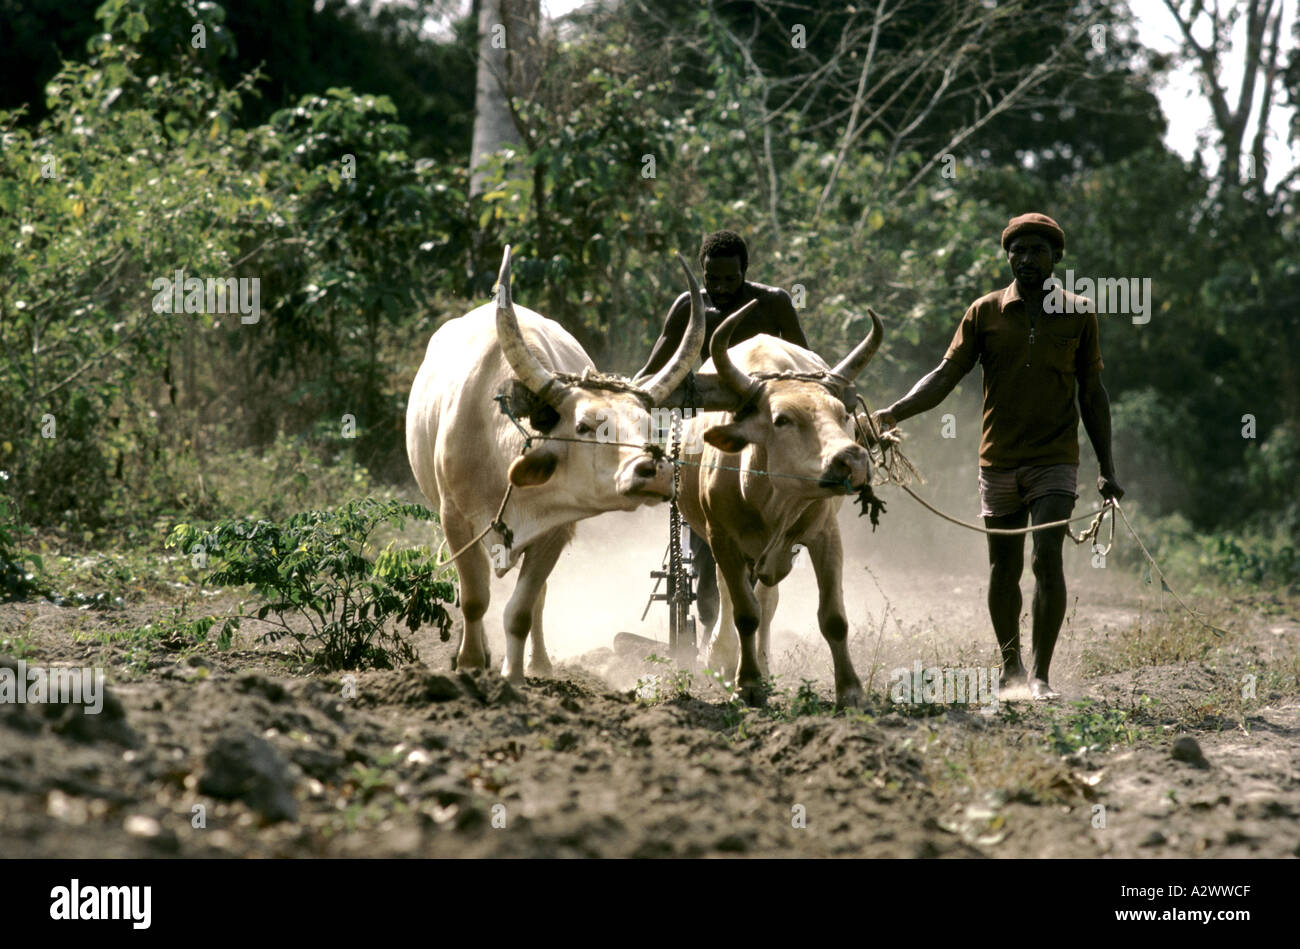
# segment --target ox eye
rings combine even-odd
[[[592,434],[595,430],[585,422],[579,422],[577,425],[575,430],[577,435],[585,435]]]
[[[779,427],[789,426],[793,421],[789,416],[778,414],[774,419],[774,424]]]

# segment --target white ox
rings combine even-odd
[[[573,538],[575,522],[607,511],[630,510],[671,497],[672,466],[643,447],[617,443],[629,432],[649,433],[649,406],[659,403],[685,379],[705,337],[704,305],[698,284],[682,259],[692,296],[691,320],[675,355],[654,377],[629,383],[636,391],[602,389],[579,377],[596,368],[582,347],[561,325],[510,301],[510,247],[506,247],[495,300],[441,326],[432,337],[412,388],[405,421],[408,458],[418,486],[439,516],[450,551],[460,551],[492,522],[509,484],[514,486],[500,518],[512,534],[512,543],[493,530],[457,559],[464,627],[454,667],[482,668],[490,661],[482,620],[489,603],[490,545],[495,546],[495,573],[501,577],[523,556],[519,577],[504,614],[507,648],[502,674],[515,683],[523,682],[524,643],[531,630],[534,642],[529,673],[542,676],[551,670],[541,630],[546,581],[565,545]],[[533,415],[533,424],[547,436],[582,441],[539,440],[523,455],[524,436],[493,400],[517,379],[535,396],[542,411]]]
[[[837,707],[861,707],[864,695],[848,654],[842,583],[842,546],[836,516],[845,496],[870,483],[870,461],[866,449],[854,440],[853,418],[842,400],[843,393],[870,360],[883,338],[883,327],[873,311],[871,333],[833,370],[814,352],[763,333],[728,349],[732,331],[749,307],[728,318],[714,333],[702,374],[714,369],[721,383],[741,400],[737,413],[706,412],[691,420],[687,444],[698,446],[682,472],[681,512],[696,532],[707,539],[717,564],[722,610],[706,663],[736,682],[746,702],[763,703],[763,677],[767,675],[770,627],[778,599],[777,585],[791,570],[796,544],[806,547],[815,571],[819,592],[818,623],[832,653]],[[789,377],[773,378],[780,373],[819,376],[821,382]]]

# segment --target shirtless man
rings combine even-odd
[[[701,353],[701,360],[709,359],[709,344],[715,330],[730,315],[754,299],[759,302],[731,334],[732,345],[762,333],[785,339],[804,348],[809,347],[790,295],[783,289],[746,280],[748,253],[744,240],[732,231],[722,230],[707,235],[702,242],[699,256],[704,275],[706,311],[706,331]],[[702,628],[710,630],[718,618],[719,600],[714,560],[706,541],[688,529],[690,546],[698,576],[697,610]],[[674,353],[687,326],[690,309],[690,294],[682,293],[671,307],[662,334],[655,344],[647,363],[637,375],[644,377],[658,371]]]

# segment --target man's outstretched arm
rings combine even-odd
[[[965,372],[951,360],[945,358],[938,366],[915,384],[908,394],[890,406],[875,413],[876,421],[884,428],[888,428],[910,417],[920,414],[937,406],[951,393]]]
[[[647,363],[636,375],[644,376],[656,373],[665,366],[676,350],[682,339],[689,321],[690,301],[688,295],[682,295],[671,307],[661,335],[654,345]]]
[[[1078,395],[1081,418],[1099,463],[1098,489],[1105,498],[1113,497],[1118,500],[1125,493],[1116,480],[1112,453],[1110,408],[1108,394],[1101,381],[1099,373],[1091,372],[1078,377]]]

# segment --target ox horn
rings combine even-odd
[[[833,374],[844,380],[846,385],[851,384],[871,360],[883,339],[883,326],[879,317],[869,305],[867,310],[872,322],[872,330],[865,339],[861,342],[832,370]]]
[[[694,363],[697,354],[701,351],[706,333],[705,309],[701,289],[686,260],[678,252],[677,257],[687,278],[691,301],[691,307],[688,325],[674,354],[666,365],[645,382],[640,377],[634,382],[645,391],[652,405],[659,405],[679,386],[684,382]]]
[[[568,387],[558,381],[552,372],[545,367],[531,350],[523,338],[512,302],[510,289],[511,275],[511,247],[506,245],[498,278],[496,314],[496,328],[499,342],[506,359],[512,370],[525,387],[544,401],[556,407]]]
[[[739,321],[756,306],[758,301],[753,300],[726,319],[715,331],[710,342],[710,355],[714,363],[719,380],[729,389],[738,395],[742,406],[751,400],[757,393],[761,384],[735,365],[730,359],[728,352],[731,335]]]

